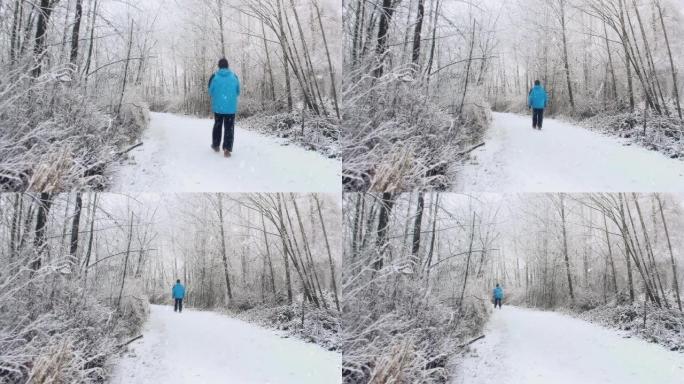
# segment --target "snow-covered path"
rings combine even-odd
[[[623,338],[618,331],[607,329],[563,314],[505,306],[500,310],[495,310],[485,330],[485,338],[472,344],[473,351],[454,374],[458,376],[451,384],[497,384],[501,383],[516,384],[579,384],[633,384],[650,383],[669,384],[682,383],[684,376],[684,354],[670,351],[658,345],[635,338]]]
[[[111,384],[126,384],[130,383],[145,384],[230,383],[253,384],[269,383],[300,384],[341,383],[341,354],[324,350],[316,345],[289,338],[282,338],[273,331],[261,328],[254,325],[212,312],[185,310],[181,314],[173,312],[173,307],[153,305],[143,332],[144,337],[128,346],[131,352],[126,353],[114,370]]]
[[[143,135],[143,145],[130,152],[131,159],[115,168],[111,191],[144,192],[339,192],[341,188],[341,161],[327,158],[313,151],[308,151],[294,145],[283,145],[284,140],[263,135],[252,131],[241,129],[238,121],[235,130],[234,152],[231,158],[225,159],[222,153],[215,153],[210,149],[213,120],[196,118],[164,113],[152,113],[149,127]]]
[[[669,158],[657,152],[633,145],[627,147],[626,141],[602,135],[580,127],[553,119],[544,119],[543,131],[533,130],[531,126],[531,117],[507,113],[493,113],[494,121],[485,138],[486,145],[472,152],[472,159],[462,166],[456,187],[457,191],[476,192],[604,192],[616,191],[671,192],[684,190],[684,161]]]

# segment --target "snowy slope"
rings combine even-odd
[[[485,138],[486,145],[472,152],[472,159],[462,166],[456,190],[471,192],[481,191],[494,192],[595,192],[626,191],[663,192],[684,190],[684,161],[669,158],[659,153],[635,146],[627,146],[619,139],[602,135],[595,132],[553,119],[544,119],[543,131],[531,129],[531,117],[505,113],[494,113],[494,121]]]
[[[684,382],[684,354],[670,351],[658,345],[634,338],[624,338],[616,331],[603,328],[581,320],[557,313],[505,306],[500,310],[495,310],[485,331],[486,337],[472,345],[473,352],[456,371],[452,384],[549,384],[595,384],[634,384],[648,383],[671,384]]]
[[[144,337],[128,346],[131,352],[126,353],[114,370],[110,384],[152,384],[233,383],[248,384],[267,383],[300,384],[341,383],[341,354],[324,350],[318,346],[294,339],[282,338],[274,332],[212,312],[185,310],[181,313],[174,313],[172,307],[152,305],[150,317],[143,332]]]
[[[236,125],[233,157],[228,159],[210,149],[213,120],[196,118],[162,113],[152,113],[150,126],[144,134],[143,145],[130,153],[132,159],[115,168],[111,191],[146,192],[339,192],[341,188],[341,162],[293,145],[285,146],[282,140],[239,128],[239,120]]]

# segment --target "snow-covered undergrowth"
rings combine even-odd
[[[316,116],[307,111],[298,110],[289,113],[285,112],[281,113],[255,114],[242,121],[241,126],[247,129],[255,130],[260,133],[286,139],[290,142],[301,147],[318,152],[330,158],[337,158],[339,154],[338,140],[339,136],[339,125],[331,118]]]
[[[645,117],[642,110],[636,110],[632,112],[626,112],[607,115],[601,114],[590,117],[580,122],[581,126],[606,134],[628,139],[633,142],[646,148],[660,152],[672,158],[680,158],[684,156],[684,121],[674,116],[669,117],[649,114]]]
[[[237,318],[265,327],[284,331],[289,335],[305,341],[313,343],[332,351],[339,350],[339,340],[340,324],[339,313],[332,309],[326,309],[314,308],[308,305],[293,304],[271,307],[256,307],[236,314]]]
[[[146,105],[128,98],[123,101],[118,119],[113,118],[100,106],[84,95],[82,89],[68,81],[72,75],[68,68],[58,68],[35,79],[19,71],[12,71],[6,68],[0,68],[0,72],[5,72],[0,77],[0,190],[58,191],[84,189],[102,189],[106,182],[103,172],[107,166],[115,161],[119,151],[127,144],[135,141],[148,121]]]
[[[109,369],[107,365],[112,357],[121,349],[121,344],[134,335],[141,327],[149,311],[146,297],[134,297],[139,290],[133,283],[125,290],[118,311],[89,293],[85,293],[78,282],[59,272],[57,266],[47,266],[37,271],[31,278],[27,269],[17,274],[0,274],[1,295],[0,300],[0,382],[19,383],[101,383],[106,379]]]
[[[650,305],[645,306],[638,304],[632,305],[602,306],[580,313],[579,317],[586,320],[600,324],[606,327],[623,330],[651,342],[662,345],[671,350],[684,350],[684,313],[676,309],[656,308]]]
[[[486,322],[487,311],[479,300],[465,300],[462,312],[441,303],[436,298],[425,294],[424,287],[411,283],[405,285],[394,281],[405,277],[390,276],[375,281],[350,297],[345,298],[342,322],[343,378],[345,383],[445,383],[449,376],[449,361],[451,356],[459,350],[461,344],[479,334]]]
[[[481,138],[491,119],[488,104],[476,96],[467,98],[462,114],[454,116],[425,95],[421,84],[413,79],[413,70],[410,65],[391,70],[379,78],[352,72],[348,77],[360,80],[344,84],[343,127],[340,138],[344,163],[343,183],[346,191],[399,191],[409,189],[446,189],[455,179],[455,161],[463,156],[462,152]]]

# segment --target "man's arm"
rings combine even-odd
[[[531,107],[532,103],[532,89],[531,89],[528,95],[528,108]]]
[[[209,80],[208,83],[208,89],[210,93],[211,91],[211,85],[213,80],[215,76],[215,74],[212,74],[212,75]]]

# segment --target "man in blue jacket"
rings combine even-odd
[[[544,110],[546,108],[548,99],[547,94],[545,90],[541,85],[539,80],[535,80],[534,86],[530,91],[528,97],[528,108],[533,108],[533,129],[537,129],[541,130],[542,126]]]
[[[208,85],[208,89],[212,104],[212,110],[215,116],[215,121],[212,138],[212,149],[219,153],[222,135],[222,125],[224,129],[223,136],[223,149],[225,157],[230,157],[233,151],[234,133],[234,123],[240,92],[240,83],[238,77],[229,68],[227,59],[223,58],[219,60],[219,70],[211,76]]]
[[[182,312],[182,303],[185,293],[185,288],[181,283],[179,279],[178,279],[175,284],[172,288],[172,297],[174,300],[174,312],[178,311],[179,313]]]
[[[493,291],[494,307],[496,308],[498,304],[499,309],[501,309],[501,303],[504,295],[503,290],[497,282],[496,286]]]

